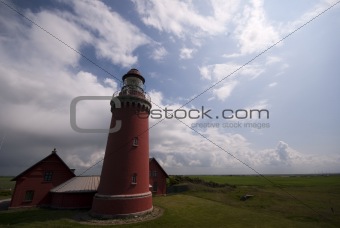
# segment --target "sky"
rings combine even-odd
[[[160,120],[151,115],[149,119],[150,152],[169,174],[320,174],[340,172],[340,108],[339,104],[340,90],[340,4],[334,0],[263,1],[259,0],[245,1],[202,0],[188,1],[153,0],[109,1],[0,1],[0,175],[17,175],[49,154],[55,147],[60,157],[79,175],[100,174],[106,145],[107,133],[82,133],[72,130],[70,123],[70,103],[77,96],[110,96],[121,88],[121,77],[132,68],[137,68],[145,78],[145,91],[152,97],[152,110],[177,109],[176,117]],[[108,129],[111,117],[109,100],[80,101],[77,110],[77,124],[83,128]],[[190,109],[200,111],[198,118],[188,118]],[[268,110],[260,115],[250,116],[251,110]]]

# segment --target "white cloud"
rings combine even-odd
[[[213,89],[213,93],[219,100],[223,101],[230,96],[232,92],[238,83],[236,80],[232,80],[234,81],[229,81],[222,83],[215,88]]]
[[[255,172],[248,167],[254,168],[258,173],[306,173],[314,172],[315,168],[309,164],[315,164],[318,168],[328,163],[331,170],[336,170],[337,165],[334,158],[331,159],[306,155],[294,149],[281,139],[274,148],[254,149],[252,144],[242,134],[226,132],[222,127],[199,127],[200,120],[181,120],[187,124],[185,125],[175,119],[167,119],[155,124],[160,120],[150,119],[150,126],[154,126],[150,129],[150,152],[170,174],[192,174],[197,173],[197,170],[209,174],[224,173],[247,174]],[[164,104],[164,99],[162,93],[156,91],[152,91],[151,96],[156,103],[169,109],[179,108],[177,104]],[[259,100],[245,109],[266,109],[269,105],[267,100]],[[189,110],[185,106],[183,110]],[[187,125],[193,129],[188,128]]]
[[[225,80],[223,79],[229,78],[227,79],[235,78],[235,76],[239,74],[242,75],[250,76],[250,79],[254,79],[260,75],[265,71],[263,67],[259,65],[251,64],[250,64],[243,66],[238,64],[232,63],[227,63],[223,64],[217,64],[207,65],[199,67],[199,70],[203,79],[206,79],[216,81]]]
[[[303,14],[298,18],[297,19],[287,23],[281,28],[281,33],[285,35],[293,31],[304,24],[324,11],[332,5],[336,4],[339,2],[336,0],[321,0],[313,6],[306,12]],[[339,6],[340,5],[336,6],[339,7]]]
[[[262,156],[257,160],[261,159],[262,165],[265,166],[272,167],[276,167],[278,173],[289,173],[300,172],[301,167],[299,166],[307,166],[310,161],[311,157],[302,155],[301,153],[295,150],[289,146],[286,142],[280,141],[279,141],[275,149],[266,149],[259,152],[259,156]]]
[[[266,62],[265,65],[270,65],[272,64],[281,62],[283,60],[279,57],[275,56],[269,56],[266,58]]]
[[[90,168],[97,162],[101,162],[103,160],[104,154],[105,151],[103,150],[99,151],[93,151],[93,152],[89,157],[84,159],[84,156],[80,156],[79,154],[75,154],[67,155],[66,159],[68,162],[69,166],[73,167]]]
[[[180,59],[191,59],[193,56],[192,55],[195,50],[196,49],[183,48],[181,49],[180,50]]]
[[[31,163],[40,159],[57,144],[57,149],[62,148],[61,153],[67,151],[68,155],[66,162],[71,161],[81,154],[82,160],[75,168],[88,165],[93,162],[94,155],[104,150],[103,140],[96,135],[83,135],[72,130],[70,126],[70,104],[72,99],[80,95],[101,96],[110,96],[117,88],[117,83],[108,78],[103,81],[99,80],[97,76],[89,72],[75,70],[79,62],[80,56],[36,27],[24,23],[15,17],[0,13],[0,21],[10,20],[12,26],[5,27],[0,33],[0,91],[0,102],[1,106],[0,113],[0,124],[2,131],[9,131],[6,143],[6,149],[3,150],[6,162],[17,162],[19,156],[23,161]],[[47,11],[43,10],[37,13],[28,12],[28,16],[39,24],[48,29],[56,36],[74,48],[79,50],[82,45],[87,44],[95,38],[88,32],[83,30],[81,26],[69,19],[67,13]],[[106,104],[98,102],[80,102],[77,108],[79,124],[83,127],[82,123],[90,123],[98,128],[107,127],[110,120],[109,100]],[[21,148],[16,144],[19,140]]]
[[[212,90],[212,92],[219,100],[223,101],[230,96],[232,92],[235,88],[237,86],[238,82],[237,78],[234,78],[238,75],[242,75],[249,76],[249,80],[255,79],[265,71],[260,65],[250,64],[243,66],[238,64],[232,63],[227,63],[225,64],[215,64],[202,66],[198,68],[200,72],[202,79],[209,80],[213,83],[217,83]]]
[[[240,53],[235,53],[231,54],[223,54],[222,57],[227,58],[234,58],[242,56],[242,54]]]
[[[151,43],[151,39],[143,33],[141,32],[139,28],[124,19],[117,13],[113,11],[103,3],[99,1],[73,1],[72,4],[76,15],[70,18],[83,26],[94,34],[96,34],[94,39],[92,41],[98,56],[102,58],[108,58],[115,64],[120,64],[125,67],[133,65],[137,62],[138,58],[133,54],[134,50],[140,46]]]
[[[118,88],[118,86],[117,82],[110,78],[105,78],[104,83],[110,86],[111,88],[116,89]]]
[[[152,43],[152,40],[137,27],[126,20],[103,3],[99,1],[80,1],[64,2],[70,5],[74,9],[74,14],[64,11],[56,11],[42,10],[36,14],[28,11],[26,16],[34,21],[49,32],[62,41],[65,45],[53,38],[48,34],[36,26],[26,27],[22,27],[15,26],[13,21],[11,27],[7,25],[5,26],[14,33],[15,28],[17,34],[23,34],[27,39],[17,45],[22,45],[21,49],[23,50],[30,45],[34,45],[36,48],[32,54],[39,52],[41,59],[35,59],[41,64],[41,60],[52,58],[53,56],[58,57],[59,61],[54,64],[68,64],[73,65],[77,63],[80,55],[65,46],[69,46],[78,50],[82,47],[92,45],[98,57],[109,59],[112,63],[127,67],[136,64],[139,58],[133,52],[140,46]],[[18,57],[21,57],[21,52],[17,51]],[[4,17],[3,21],[8,21]],[[18,28],[22,29],[19,32]],[[60,51],[61,49],[66,51]]]
[[[288,144],[284,143],[286,142],[279,141],[278,145],[277,146],[276,151],[279,157],[279,160],[286,162],[289,162],[290,161],[292,156],[289,153],[287,149],[288,148]]]
[[[168,53],[164,47],[160,46],[160,47],[155,48],[150,57],[155,60],[158,61],[163,60]]]
[[[91,34],[84,30],[78,25],[65,18],[65,14],[60,12],[42,11],[41,12],[34,14],[30,12],[26,15],[42,27],[47,29],[48,31],[67,45],[74,48],[79,48],[81,44],[86,44],[93,41]],[[28,39],[22,41],[18,44],[29,44],[35,46],[37,50],[33,50],[32,56],[39,54],[35,60],[42,64],[40,61],[46,59],[56,58],[59,60],[54,63],[63,65],[65,64],[76,65],[80,57],[79,54],[64,45],[36,26],[33,26],[27,31],[29,35]],[[25,45],[24,49],[31,48]],[[23,53],[18,52],[21,57]],[[24,27],[23,31],[28,29]],[[62,49],[66,51],[59,51]]]
[[[263,6],[263,0],[253,0],[250,5],[246,5],[243,10],[242,14],[234,18],[234,21],[236,25],[235,36],[239,46],[241,54],[249,54],[262,51],[276,42],[280,40],[280,34],[275,27],[267,18]]]
[[[336,0],[326,0],[320,1],[297,19],[289,22],[282,23],[269,20],[264,9],[264,0],[252,0],[250,4],[244,6],[243,12],[235,15],[233,21],[236,26],[234,37],[241,52],[229,54],[225,54],[222,56],[229,58],[239,57],[240,56],[249,54],[258,53],[265,50],[272,45],[279,41],[284,37],[313,18],[332,5],[336,3]],[[269,64],[278,62],[281,60],[276,58],[269,58],[267,63]],[[276,46],[282,46],[282,41],[276,45]]]
[[[138,1],[134,0],[134,2],[136,9],[142,20],[145,24],[158,30],[174,34],[177,37],[183,37],[187,35],[192,35],[192,33],[197,36],[214,35],[222,33],[226,30],[226,25],[231,19],[232,15],[238,7],[238,2],[218,1],[211,1],[211,4],[213,15],[207,16],[201,15],[195,7],[195,3],[190,1],[157,1],[153,0],[145,1]]]
[[[152,142],[151,152],[157,159],[170,173],[177,174],[194,174],[199,170],[214,174],[218,173],[225,174],[226,172],[232,174],[254,174],[253,168],[260,173],[268,173],[272,174],[287,173],[314,173],[317,167],[321,167],[328,163],[330,170],[336,170],[338,158],[328,158],[305,155],[293,149],[285,142],[279,141],[275,148],[254,150],[245,137],[239,134],[223,133],[221,129],[209,128],[202,133],[208,140],[199,135],[193,133],[189,134],[179,130],[177,133],[179,137],[166,140],[166,137],[157,138],[157,144]],[[151,134],[151,140],[156,142],[155,134]],[[164,126],[157,131],[165,131]],[[310,166],[315,163],[315,167]]]
[[[265,68],[263,66],[259,65],[251,64],[253,65],[247,65],[240,70],[240,74],[243,75],[249,75],[250,77],[250,79],[254,79],[258,77],[260,75],[265,72]]]
[[[272,82],[274,83],[271,83],[267,86],[269,87],[273,87],[277,86],[278,83],[276,82]]]
[[[152,89],[149,93],[152,103],[152,105],[156,104],[156,106],[152,108],[160,109],[158,108],[163,108],[164,106],[162,105],[163,95],[161,92],[153,90]]]
[[[210,70],[211,71],[209,66],[203,66],[198,68],[201,75],[203,79],[211,80],[212,78],[211,79],[211,74]]]
[[[268,105],[268,100],[264,99],[262,100],[260,100],[254,103],[248,107],[244,108],[248,110],[255,109],[268,109],[269,103]]]
[[[195,126],[195,122],[191,126],[197,131],[204,135],[203,137],[186,127],[176,120],[165,120],[150,130],[150,149],[151,155],[156,157],[159,162],[171,173],[178,174],[189,173],[193,174],[199,168],[207,173],[253,173],[249,166],[261,173],[296,173],[313,172],[313,168],[310,167],[311,162],[320,166],[325,163],[329,164],[334,170],[337,164],[330,159],[326,159],[322,157],[314,157],[303,154],[293,149],[285,142],[279,141],[276,147],[267,149],[253,149],[252,146],[245,137],[240,134],[223,132],[222,128],[207,128],[203,129]]]

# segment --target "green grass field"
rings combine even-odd
[[[0,176],[0,200],[10,198],[12,193],[12,191],[10,191],[14,189],[15,182],[9,181],[14,177],[6,177]]]
[[[290,187],[299,187],[322,186],[326,185],[329,186],[340,186],[340,175],[323,175],[325,176],[319,175],[282,175],[264,176],[265,178],[258,176],[239,176],[217,175],[201,175],[199,176],[190,176],[193,177],[198,177],[204,180],[211,181],[222,184],[226,183],[238,186],[254,186],[263,187],[267,186],[272,187],[272,182],[278,185]]]
[[[277,186],[274,186],[267,181],[256,176],[198,176],[202,179],[223,184],[227,183],[237,187],[218,187],[214,188],[200,184],[190,183],[181,183],[187,186],[188,190],[179,194],[171,194],[165,197],[153,197],[154,204],[165,209],[163,216],[158,219],[141,223],[124,225],[126,227],[246,227],[340,227],[340,175],[335,176],[297,176],[293,177],[281,176],[267,176]],[[78,213],[84,213],[84,211],[72,211],[41,209],[29,209],[31,210],[0,211],[0,226],[12,225],[18,227],[91,227],[75,222],[72,218]],[[245,201],[241,201],[240,197],[245,194],[251,194],[255,196]]]

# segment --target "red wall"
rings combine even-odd
[[[51,193],[52,196],[51,205],[52,208],[65,209],[72,209],[87,208],[91,208],[93,199],[95,192],[82,193],[76,192],[78,193]]]
[[[15,207],[36,206],[38,205],[41,206],[50,204],[51,196],[49,192],[53,187],[57,186],[62,183],[75,176],[68,168],[60,159],[57,155],[53,155],[44,159],[31,169],[28,169],[23,175],[18,177],[11,201],[10,207],[15,208]],[[26,191],[33,190],[34,192],[33,201],[24,202]],[[48,182],[44,182],[44,175],[45,171],[52,171],[53,173],[52,180]]]
[[[111,129],[115,126],[116,119],[122,121],[122,127],[118,132],[110,133],[108,137],[106,150],[104,160],[98,192],[103,195],[135,194],[149,192],[149,184],[148,180],[149,172],[149,143],[148,122],[148,118],[140,119],[136,113],[136,107],[122,107],[114,110],[114,112],[111,123]],[[131,184],[131,180],[134,173],[137,173],[137,184],[135,185]],[[132,139],[138,136],[138,146],[133,146],[133,142]]]
[[[121,199],[111,199],[99,198],[95,195],[92,207],[91,214],[98,217],[105,218],[112,218],[122,216],[145,213],[153,210],[152,201],[152,196],[150,192],[150,196],[143,197],[139,198]],[[103,214],[103,210],[100,209],[105,207],[105,211]]]
[[[151,161],[149,165],[150,172],[149,179],[150,185],[154,186],[154,185],[156,181],[158,186],[157,188],[157,192],[153,191],[153,188],[151,188],[152,193],[156,195],[165,195],[166,193],[166,180],[167,176],[166,175],[159,166],[154,159],[151,159]],[[153,170],[157,172],[157,176],[155,178],[152,174]]]
[[[122,124],[121,129],[114,133],[110,133],[108,137],[104,160],[102,170],[100,182],[98,188],[98,192],[94,198],[91,214],[98,215],[131,214],[146,211],[152,208],[152,196],[149,190],[149,143],[148,114],[147,110],[143,109],[140,104],[145,102],[143,100],[138,103],[138,99],[134,99],[127,97],[127,101],[120,97],[122,108],[112,108],[112,118],[110,127],[113,128],[117,120],[121,120]],[[133,146],[133,138],[138,136],[138,146]],[[137,177],[137,184],[132,183],[132,177],[135,173]],[[135,198],[125,199],[125,195],[135,196]],[[150,194],[142,198],[138,197],[139,194]],[[121,197],[121,199],[116,200],[117,197]],[[110,198],[112,195],[115,199]]]

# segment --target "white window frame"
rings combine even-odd
[[[132,176],[131,183],[132,184],[137,184],[137,174],[133,174]]]
[[[134,137],[133,140],[133,144],[132,142],[133,146],[138,146],[138,137]]]

